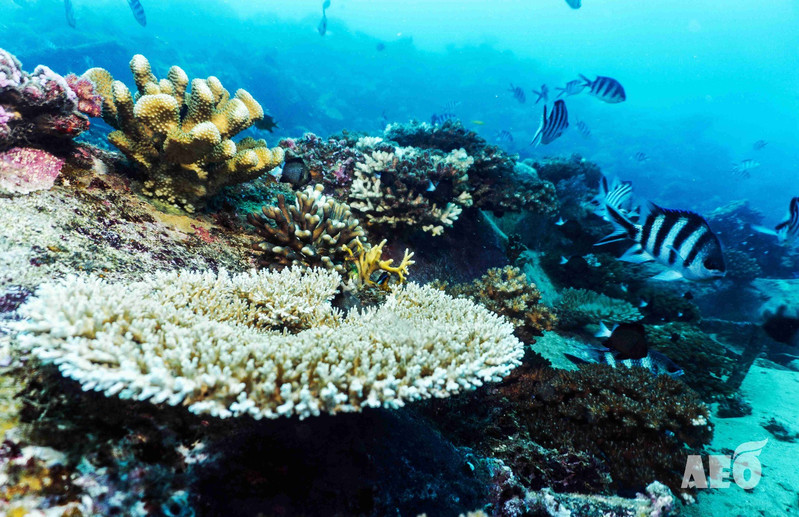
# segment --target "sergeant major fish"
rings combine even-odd
[[[546,84],[542,84],[540,91],[532,90],[532,92],[538,96],[535,102],[536,105],[539,101],[543,100],[545,104],[548,102],[548,98],[549,90],[548,86]]]
[[[523,89],[518,86],[514,86],[511,82],[509,90],[515,99],[520,103],[526,103],[526,96]]]
[[[628,238],[636,243],[619,259],[634,263],[641,263],[655,260],[669,268],[652,278],[659,280],[672,280],[683,278],[690,280],[703,280],[724,277],[726,269],[720,242],[703,217],[691,211],[665,209],[649,203],[648,212],[641,215],[642,224],[635,224],[611,204],[606,204],[606,211],[617,230],[596,244],[600,245]]]
[[[745,178],[749,178],[751,176],[750,171],[760,166],[760,163],[752,159],[746,159],[738,163],[733,165],[732,170],[734,174],[741,176]]]
[[[568,126],[568,115],[564,100],[556,100],[548,117],[546,104],[544,106],[542,119],[540,125],[530,145],[548,144],[560,137]]]
[[[788,243],[792,243],[799,238],[799,197],[793,197],[789,204],[789,211],[784,221],[780,222],[773,230],[760,226],[752,226],[753,229],[762,233],[776,236],[781,244]]]
[[[583,81],[583,86],[590,88],[589,94],[594,96],[603,101],[609,103],[619,103],[626,100],[626,94],[621,84],[615,79],[603,76],[599,76],[593,81],[580,73],[580,76]]]
[[[556,88],[560,92],[557,96],[558,98],[565,94],[569,96],[578,94],[582,92],[585,86],[580,80],[574,80],[568,82],[563,88],[557,87]]]
[[[617,177],[609,181],[608,177],[603,175],[600,180],[599,187],[599,193],[592,199],[592,203],[596,208],[593,212],[607,221],[611,221],[606,210],[606,205],[612,206],[622,213],[629,214],[632,196],[632,189],[631,182],[627,181],[620,181]]]

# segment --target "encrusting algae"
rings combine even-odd
[[[171,67],[166,78],[159,80],[152,74],[149,62],[143,55],[135,55],[129,64],[138,90],[134,95],[121,81],[114,81],[108,71],[100,68],[92,68],[83,75],[94,82],[103,97],[103,119],[116,129],[107,138],[144,174],[143,193],[191,212],[202,206],[206,200],[225,186],[253,180],[282,163],[284,154],[280,147],[269,149],[265,142],[248,137],[234,143],[231,138],[264,117],[263,107],[246,91],[240,88],[232,98],[216,76],[191,80],[191,90],[187,91],[189,80],[187,74],[178,66]]]

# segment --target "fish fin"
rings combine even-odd
[[[685,278],[680,272],[673,270],[666,270],[654,276],[650,279],[661,281],[672,281]]]
[[[600,321],[599,324],[599,329],[594,335],[594,337],[599,338],[607,338],[611,336],[612,335],[612,331],[603,323],[605,322]]]
[[[593,82],[583,74],[579,74],[580,78],[584,81],[584,86],[589,87],[590,87]]]
[[[778,236],[777,230],[772,229],[759,225],[751,225],[751,229],[757,232],[765,234],[774,236]],[[776,229],[779,229],[783,223],[779,224]]]
[[[567,264],[569,261],[569,259],[564,256],[561,256],[560,263],[562,265]]]
[[[617,209],[611,205],[606,203],[605,206],[606,212],[617,231],[624,230],[630,238],[634,237],[638,231],[638,227]]]
[[[652,255],[642,249],[640,245],[636,244],[625,252],[619,259],[621,261],[638,264],[652,261],[655,258]]]
[[[546,124],[547,116],[547,109],[546,104],[543,107],[543,114],[541,123],[532,140],[528,147],[531,146],[537,147],[540,145],[543,135],[543,130]]]
[[[579,365],[582,364],[588,364],[591,362],[585,359],[571,354],[565,353],[564,352],[564,356],[575,364]]]

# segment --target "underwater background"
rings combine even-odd
[[[0,515],[485,515],[796,515],[799,372],[799,2],[580,0],[304,1],[0,0]],[[713,456],[731,459],[728,487],[713,481]],[[558,126],[556,98],[568,109],[568,125]]]

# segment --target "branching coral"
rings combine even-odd
[[[354,261],[358,276],[357,283],[361,285],[375,285],[376,283],[372,277],[374,273],[379,271],[397,275],[399,283],[404,283],[408,271],[408,267],[415,263],[411,259],[414,254],[406,249],[404,256],[399,265],[393,267],[393,259],[382,260],[383,248],[387,241],[385,239],[379,244],[366,249],[360,240],[355,241],[357,255],[345,245],[345,250],[350,254],[350,258]]]
[[[642,315],[636,307],[626,301],[614,298],[590,290],[567,288],[562,293],[561,298],[556,307],[559,325],[564,328],[575,328],[590,324],[597,324],[601,321],[607,323],[616,323],[633,322],[642,319]]]
[[[329,304],[341,280],[336,271],[294,268],[276,272],[263,271],[236,275],[183,272],[158,273],[141,282],[113,284],[94,276],[70,277],[60,283],[44,285],[20,310],[18,345],[43,362],[56,364],[64,376],[77,380],[85,390],[102,391],[108,396],[187,406],[191,412],[222,417],[249,415],[259,419],[295,415],[306,417],[325,413],[356,412],[368,407],[397,408],[412,400],[447,396],[504,378],[520,361],[523,346],[512,334],[513,326],[468,300],[453,299],[434,289],[411,284],[393,291],[382,306],[343,316]]]
[[[129,64],[139,93],[134,96],[122,82],[111,80],[109,73],[102,69],[90,69],[84,76],[94,81],[100,89],[104,99],[103,117],[116,130],[109,135],[109,141],[121,150],[144,174],[143,193],[181,207],[190,213],[225,186],[249,181],[278,166],[283,160],[282,148],[269,149],[264,141],[247,137],[235,144],[230,138],[264,117],[264,112],[259,103],[244,89],[237,90],[233,98],[216,77],[191,80],[191,89],[187,92],[189,80],[185,72],[177,66],[170,68],[166,79],[159,80],[152,74],[149,63],[143,55],[135,55]]]
[[[535,285],[530,283],[522,271],[515,267],[507,266],[506,267],[489,269],[485,275],[469,284],[458,284],[451,286],[439,284],[450,295],[467,297],[481,304],[493,312],[507,318],[515,328],[515,335],[525,343],[534,343],[534,336],[541,336],[544,331],[553,330],[557,319],[551,311],[540,303],[541,296]]]

